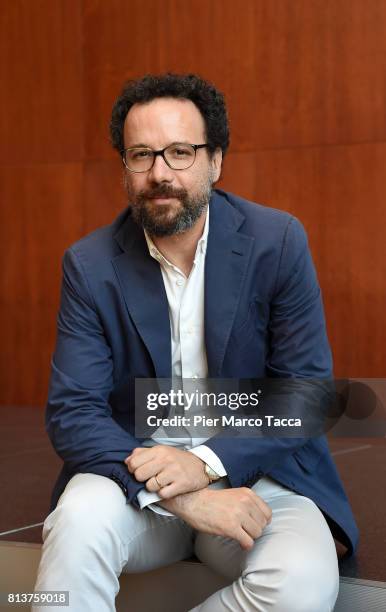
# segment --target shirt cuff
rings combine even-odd
[[[201,459],[205,463],[221,477],[227,476],[227,473],[221,461],[215,453],[208,447],[204,445],[199,445],[187,451],[194,454]]]
[[[154,492],[150,492],[146,490],[142,489],[137,493],[137,497],[140,508],[142,510],[147,507],[154,512],[161,515],[175,517],[175,515],[157,504],[157,502],[161,500],[161,498],[158,494]]]

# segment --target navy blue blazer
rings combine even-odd
[[[127,208],[111,225],[99,229],[71,246],[63,257],[63,277],[56,346],[53,357],[46,420],[48,434],[64,465],[53,492],[51,510],[55,506],[67,482],[74,474],[90,472],[111,478],[121,487],[129,502],[137,504],[137,492],[145,486],[129,474],[123,461],[130,451],[142,443],[134,437],[134,378],[171,377],[171,347],[168,305],[159,264],[149,255],[143,232],[131,219]],[[316,379],[332,377],[331,354],[326,334],[321,296],[304,229],[298,220],[287,213],[255,204],[216,189],[210,200],[210,224],[205,267],[205,337],[209,377],[236,378],[295,377]],[[323,513],[334,536],[352,552],[357,545],[358,533],[353,515],[324,436],[313,438],[227,438],[216,436],[205,442],[222,460],[232,487],[250,486],[265,473],[292,490],[313,499]]]

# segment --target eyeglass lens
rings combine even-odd
[[[189,168],[194,163],[195,157],[195,149],[191,145],[182,143],[173,144],[164,149],[164,158],[168,164],[173,169],[180,170]],[[125,153],[125,162],[127,167],[134,172],[141,172],[149,170],[152,166],[155,155],[151,149],[138,147],[126,150]]]

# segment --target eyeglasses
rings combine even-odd
[[[189,168],[194,164],[196,157],[196,153],[198,149],[208,147],[208,144],[202,144],[174,143],[161,150],[155,151],[147,147],[131,147],[124,150],[122,158],[125,166],[129,171],[136,173],[146,172],[151,170],[155,162],[156,156],[160,155],[171,169],[176,170],[184,170]]]

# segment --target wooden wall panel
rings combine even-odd
[[[232,0],[192,0],[185,2],[178,0],[130,0],[85,0],[85,73],[93,76],[85,82],[87,156],[93,158],[110,158],[113,154],[109,146],[107,130],[112,103],[121,88],[123,80],[146,72],[175,71],[197,71],[213,81],[226,92],[232,121],[232,151],[243,151],[299,145],[343,143],[384,140],[386,136],[385,100],[386,96],[386,64],[385,41],[386,1],[378,0],[246,0],[238,8]]]
[[[0,258],[2,262],[2,273],[0,277],[0,318],[2,325],[2,343],[0,355],[0,391],[1,403],[6,404],[42,405],[46,396],[50,355],[53,349],[61,273],[61,259],[65,248],[81,236],[83,232],[83,221],[81,213],[82,164],[47,165],[37,164],[24,167],[6,166],[0,167],[0,201],[8,205],[0,208]]]
[[[116,216],[127,206],[127,202],[123,182],[122,165],[119,160],[114,158],[113,160],[105,160],[87,161],[84,165],[84,225],[86,233],[90,232],[101,226],[111,223]]]
[[[335,360],[336,376],[367,377],[384,377],[386,358],[386,248],[383,234],[386,226],[385,189],[385,173],[386,143],[371,144],[331,147],[299,148],[229,154],[221,186],[253,200],[288,211],[300,218],[306,228],[323,292],[330,338]]]
[[[0,12],[0,69],[2,92],[0,99],[0,163],[13,163],[54,162],[81,158],[83,149],[82,84],[81,25],[81,2],[74,0],[2,0]]]
[[[49,358],[53,348],[56,312],[59,295],[60,263],[64,248],[83,234],[111,221],[126,205],[119,160],[110,146],[108,127],[112,105],[125,80],[149,72],[197,72],[210,79],[227,95],[232,135],[230,154],[226,160],[222,186],[252,199],[295,213],[306,225],[324,293],[329,328],[338,376],[380,376],[384,374],[386,327],[382,317],[385,306],[384,186],[386,182],[385,152],[386,132],[386,4],[385,0],[245,0],[239,7],[231,0],[99,0],[2,0],[0,11],[0,81],[3,87],[0,102],[0,252],[4,263],[0,286],[0,312],[4,339],[0,356],[0,404],[42,405],[46,394]]]

